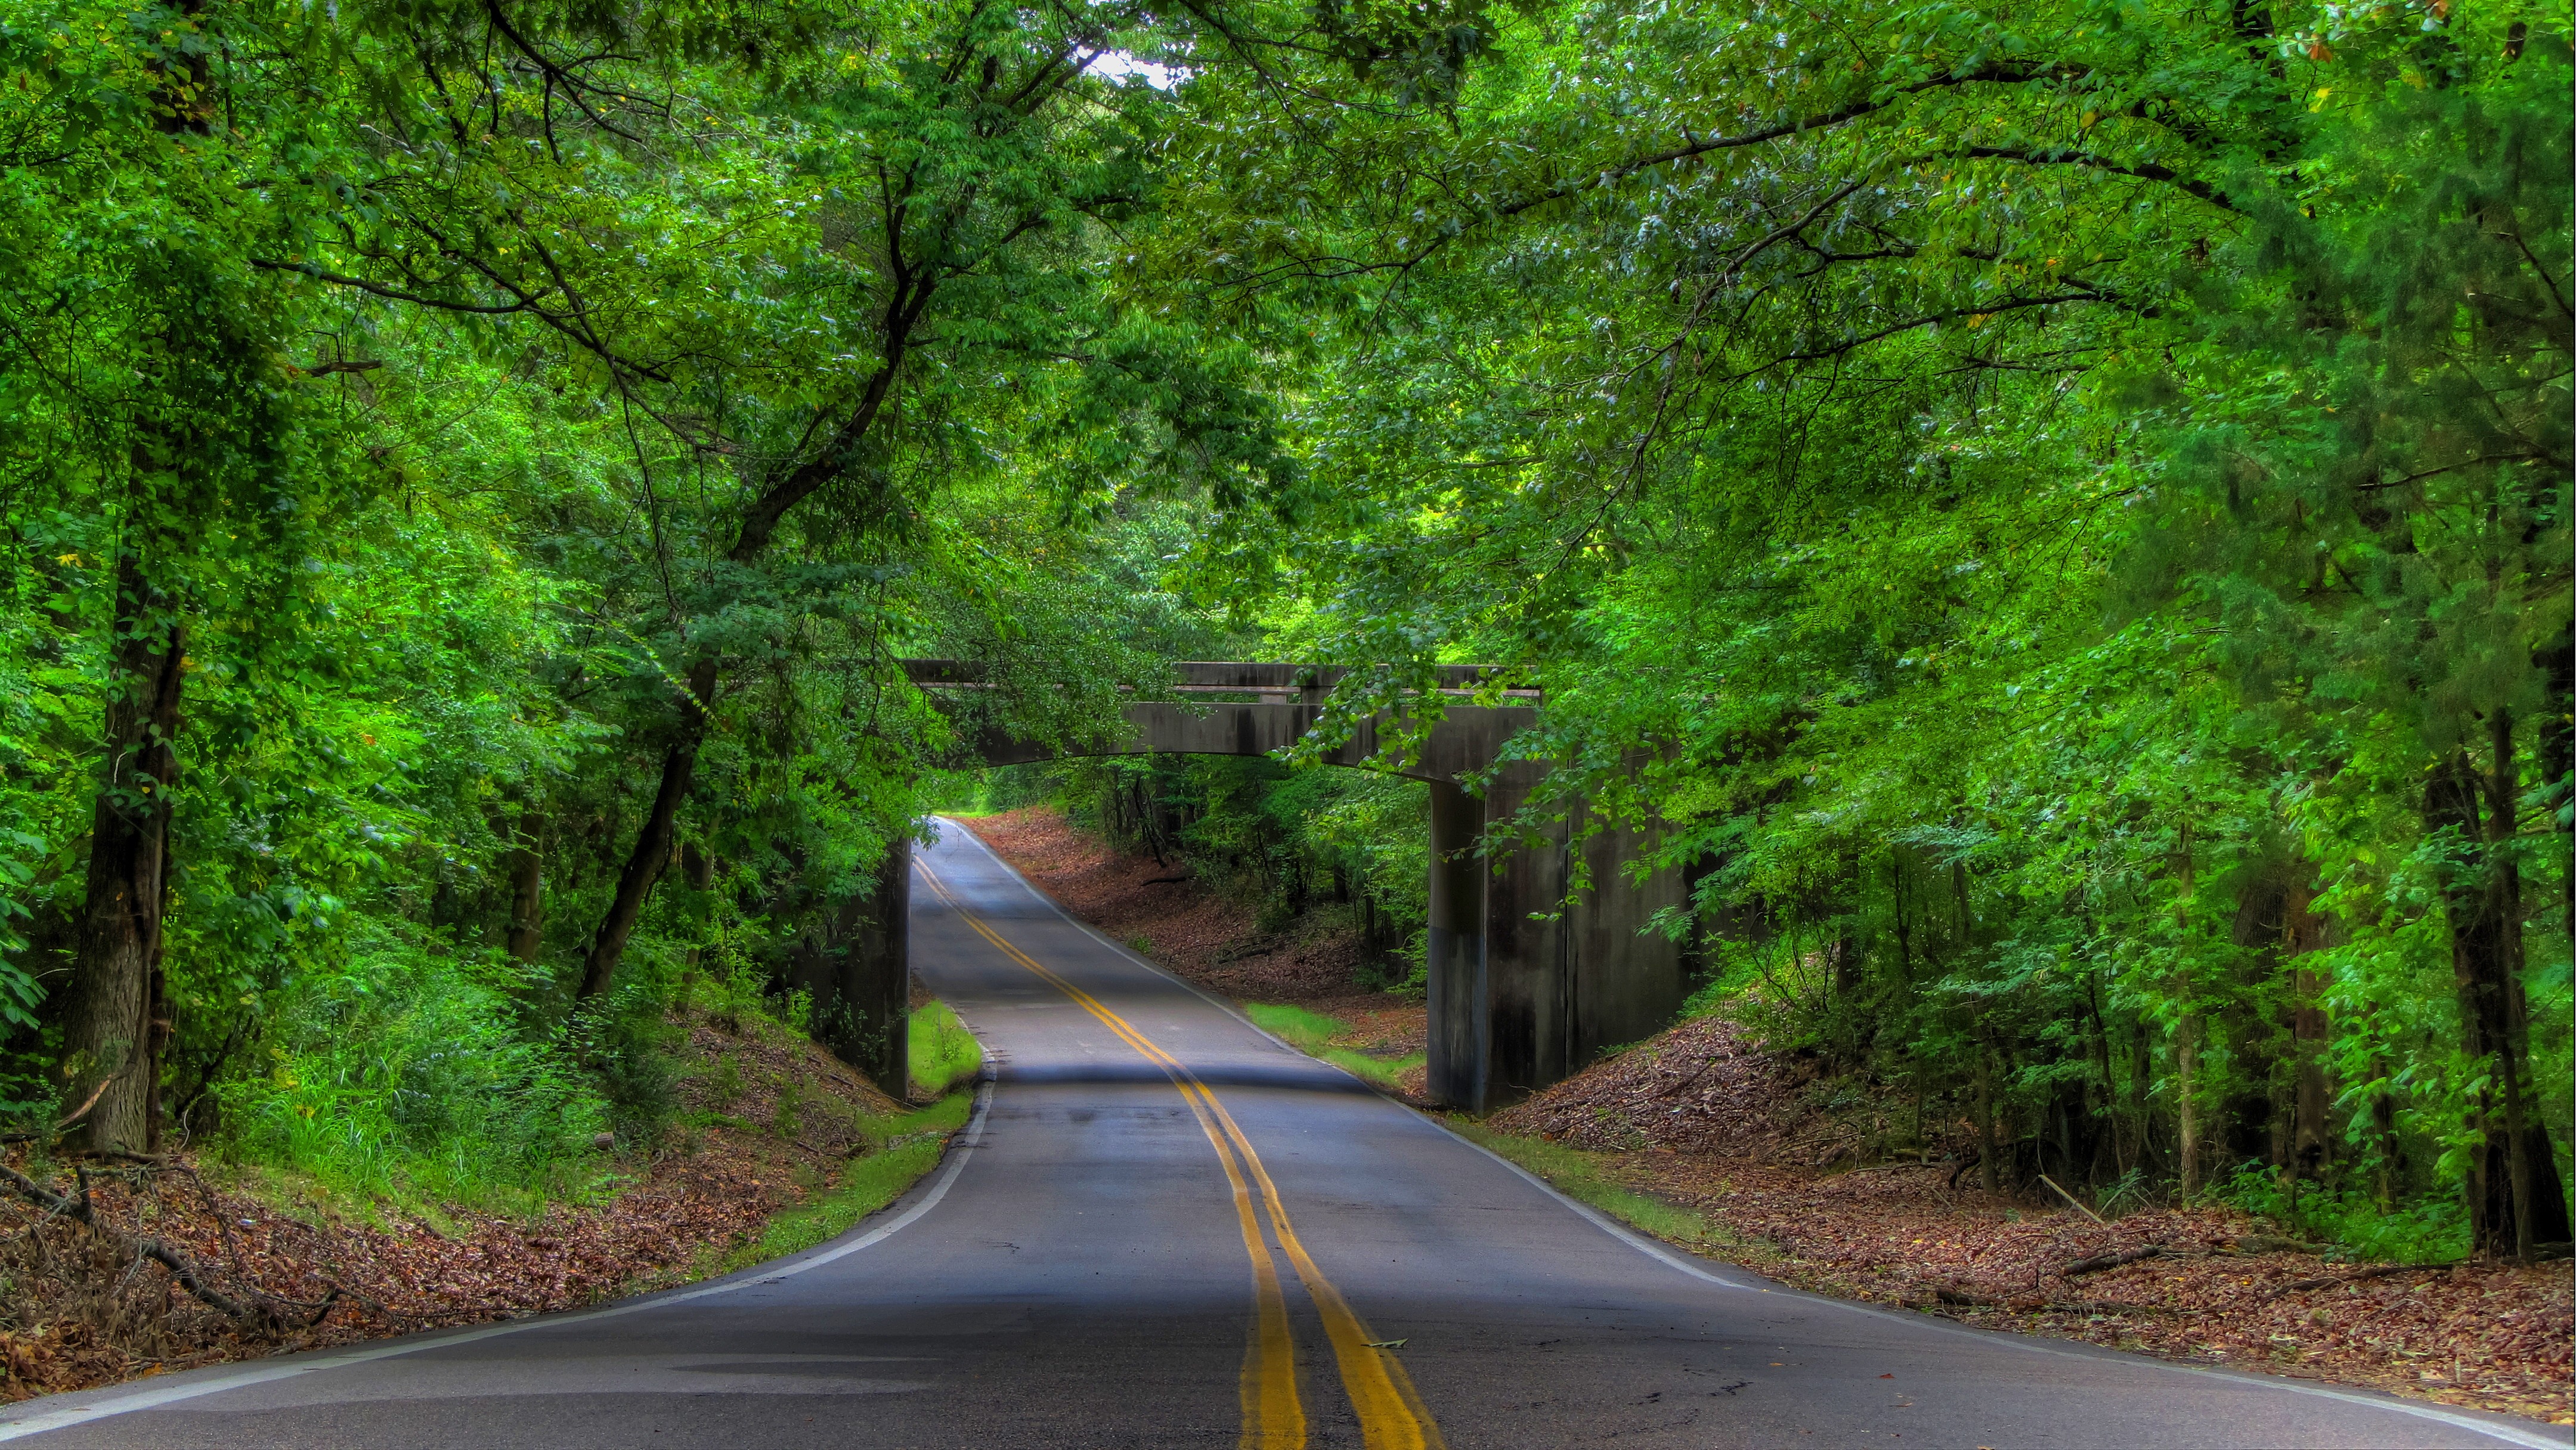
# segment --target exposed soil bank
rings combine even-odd
[[[122,1236],[126,1248],[10,1193],[0,1210],[0,1399],[17,1400],[214,1363],[578,1307],[696,1278],[758,1243],[773,1214],[822,1198],[904,1110],[817,1046],[759,1018],[723,1022],[695,1012],[687,1019],[678,1120],[651,1150],[602,1157],[601,1168],[632,1180],[593,1207],[555,1209],[537,1220],[452,1211],[364,1220],[290,1184],[226,1182],[223,1168],[180,1153],[164,1163],[85,1164],[96,1218]],[[246,1324],[190,1296],[158,1262],[127,1262],[136,1236],[156,1237],[190,1259],[215,1291],[263,1312],[266,1322]],[[70,1164],[33,1164],[13,1163],[76,1195]]]

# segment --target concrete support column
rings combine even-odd
[[[1571,1054],[1573,964],[1568,961],[1566,925],[1557,915],[1565,886],[1567,860],[1563,827],[1556,827],[1534,842],[1511,842],[1486,861],[1485,944],[1489,1018],[1489,1071],[1480,1111],[1504,1106],[1568,1075],[1577,1066]],[[1515,761],[1502,766],[1489,787],[1483,811],[1489,831],[1518,812],[1545,775],[1544,766]]]
[[[1567,959],[1580,967],[1569,978],[1568,1072],[1579,1070],[1609,1048],[1639,1041],[1667,1026],[1688,994],[1692,956],[1686,944],[1648,926],[1658,911],[1687,909],[1692,878],[1684,871],[1668,867],[1654,871],[1641,883],[1630,878],[1629,865],[1650,855],[1658,843],[1652,833],[1621,825],[1595,834],[1582,847],[1592,886],[1566,912]]]
[[[894,843],[869,889],[835,914],[833,940],[826,945],[830,993],[816,992],[817,1034],[829,1049],[899,1101],[909,1090],[908,1039],[909,999],[908,921],[912,844],[908,837]]]
[[[1437,1102],[1481,1112],[1487,1095],[1490,1020],[1485,972],[1485,866],[1473,853],[1483,821],[1482,802],[1452,783],[1434,780],[1430,785],[1430,860],[1426,964],[1429,1030],[1426,1071],[1428,1094]]]

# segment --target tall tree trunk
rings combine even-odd
[[[2177,1147],[2181,1195],[2186,1199],[2196,1196],[2201,1190],[2202,1127],[2198,1099],[2198,1072],[2201,1023],[2197,1013],[2186,1005],[2175,1030],[2175,1078],[2177,1102]]]
[[[2369,1103],[2373,1136],[2378,1157],[2374,1188],[2375,1201],[2383,1212],[2392,1208],[2406,1169],[2401,1141],[2396,1130],[2396,1098],[2385,1086],[2389,1075],[2385,1058],[2375,1056],[2372,1065],[2373,1077],[2384,1085],[2374,1092]]]
[[[2482,1254],[2528,1257],[2534,1245],[2568,1238],[2569,1214],[2545,1128],[2533,1121],[2527,1105],[2527,1066],[2517,1020],[2521,928],[2518,872],[2512,858],[2514,764],[2512,722],[2500,713],[2489,723],[2499,758],[2492,774],[2481,774],[2462,750],[2438,767],[2426,790],[2424,814],[2428,831],[2455,832],[2461,845],[2444,873],[2442,889],[2451,932],[2465,1052],[2489,1065],[2489,1083],[2470,1104],[2470,1126],[2484,1141],[2471,1160],[2468,1189],[2474,1243]]]
[[[510,902],[504,949],[519,962],[536,963],[542,948],[544,916],[543,877],[544,818],[534,811],[522,810],[511,825],[515,842],[506,863]]]
[[[2316,888],[2312,877],[2302,876],[2291,887],[2284,902],[2284,953],[2290,958],[2292,999],[2289,1013],[2292,1043],[2288,1166],[2296,1176],[2323,1182],[2331,1151],[2328,1086],[2324,1057],[2330,1027],[2323,1001],[2325,975],[2312,965],[2312,954],[2332,944],[2333,920],[2312,910]]]
[[[2533,1261],[2540,1211],[2537,1201],[2542,1160],[2548,1164],[2555,1229],[2549,1239],[2567,1238],[2563,1197],[2557,1188],[2554,1153],[2526,1106],[2527,1029],[2522,976],[2524,960],[2519,874],[2514,841],[2518,827],[2519,770],[2512,713],[2500,707],[2490,718],[2491,770],[2487,779],[2488,869],[2488,913],[2496,923],[2496,973],[2502,1031],[2498,1046],[2504,1090],[2507,1143],[2506,1154],[2516,1259],[2526,1264]]]
[[[79,1116],[76,1142],[93,1149],[147,1150],[151,1138],[156,1036],[152,983],[159,964],[166,893],[170,799],[178,768],[175,748],[184,678],[185,632],[162,593],[147,579],[142,558],[129,551],[119,561],[113,681],[104,713],[105,772],[95,805],[85,899],[64,1023],[65,1106]]]
[[[1979,1145],[1980,1187],[1991,1197],[2000,1193],[2000,1179],[1998,1161],[2000,1146],[1996,1123],[1996,1105],[1994,1100],[1992,1050],[1981,1041],[1976,1047],[1974,1083],[1976,1122]]]
[[[2178,1169],[2181,1195],[2188,1200],[2201,1189],[2201,1126],[2198,1097],[2198,1065],[2201,1024],[2194,997],[2195,985],[2187,968],[2178,967],[2174,987],[2177,1003],[2177,1016],[2174,1034]],[[2195,887],[2195,871],[2190,828],[2186,822],[2181,831],[2181,889],[2176,908],[2178,953],[2188,955],[2187,934],[2190,904]]]
[[[2148,1171],[2150,1146],[2152,1140],[2152,1044],[2147,1020],[2141,1015],[2132,1021],[2130,1066],[2129,1105],[2132,1118],[2130,1161],[2142,1172]]]
[[[1912,954],[1911,923],[1909,919],[1906,873],[1902,846],[1890,846],[1890,861],[1895,933],[1897,946],[1897,970],[1900,981],[1911,983]]]

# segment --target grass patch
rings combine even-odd
[[[1602,1211],[1645,1234],[1690,1249],[1733,1259],[1744,1257],[1748,1243],[1696,1211],[1619,1185],[1602,1172],[1599,1155],[1538,1139],[1498,1131],[1475,1122],[1456,1118],[1443,1118],[1448,1128],[1531,1172],[1565,1194]]]
[[[1256,1024],[1310,1055],[1321,1057],[1332,1040],[1348,1031],[1349,1025],[1340,1019],[1291,1005],[1255,1003],[1246,1005],[1245,1010]]]
[[[1424,1054],[1416,1053],[1395,1059],[1382,1059],[1354,1050],[1334,1048],[1318,1054],[1322,1059],[1350,1071],[1366,1080],[1388,1088],[1400,1088],[1405,1074],[1422,1065],[1426,1059]]]
[[[860,1220],[894,1202],[940,1161],[946,1142],[970,1115],[973,1093],[959,1091],[915,1112],[871,1121],[866,1128],[874,1143],[868,1153],[846,1164],[839,1183],[814,1202],[783,1211],[771,1219],[759,1240],[738,1245],[703,1267],[702,1276],[716,1276],[821,1245],[839,1236]]]
[[[907,1049],[910,1080],[917,1096],[940,1097],[980,1074],[982,1059],[981,1047],[946,1003],[932,1001],[910,1013]]]
[[[1424,1062],[1424,1054],[1417,1053],[1390,1060],[1331,1044],[1352,1029],[1344,1020],[1291,1005],[1247,1003],[1245,1010],[1256,1024],[1311,1056],[1330,1062],[1374,1083],[1388,1087],[1398,1087],[1403,1075]]]

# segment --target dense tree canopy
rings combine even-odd
[[[1523,832],[1656,820],[1709,975],[1702,998],[1974,1122],[1986,1173],[2065,1172],[2144,1193],[2283,1184],[2502,1252],[2567,1238],[2571,59],[2564,13],[2430,3],[1625,5],[714,3],[656,7],[12,1],[0,14],[0,499],[13,551],[0,676],[0,997],[13,1113],[118,1148],[181,1131],[311,1153],[326,1102],[388,1162],[476,1136],[542,1177],[597,1114],[648,1112],[653,1006],[685,970],[783,971],[946,786],[957,723],[903,681],[901,656],[974,658],[1004,687],[975,703],[1029,734],[1090,732],[1176,658],[1238,654],[1362,664],[1339,708],[1372,711],[1440,661],[1491,660],[1548,689],[1548,725],[1523,748],[1556,767]],[[1159,830],[1300,900],[1326,875],[1406,932],[1422,911],[1418,805],[1399,787],[1267,770],[1110,767],[1073,780],[1113,828]]]

